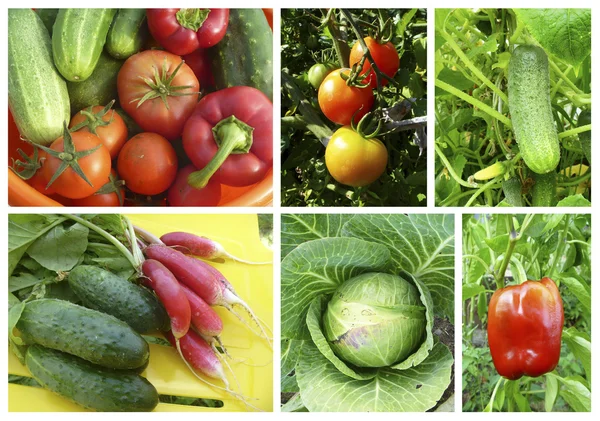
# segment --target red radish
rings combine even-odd
[[[226,308],[241,321],[246,323],[244,319],[233,309],[233,306],[238,305],[242,307],[261,331],[260,336],[264,336],[271,347],[271,340],[267,334],[260,320],[243,300],[233,291],[226,286],[230,283],[225,279],[225,281],[216,279],[212,271],[208,269],[206,263],[191,257],[187,256],[180,252],[169,247],[155,244],[147,247],[144,252],[148,258],[158,260],[171,271],[179,281],[187,286],[206,302],[209,306],[222,306]]]
[[[226,387],[229,388],[229,386],[222,364],[210,345],[201,337],[191,329],[187,334],[179,339],[179,346],[183,357],[194,369],[198,370],[203,374],[209,377],[222,380]],[[165,336],[177,350],[177,345],[175,337],[168,331]]]
[[[251,264],[269,264],[272,262],[251,262],[232,255],[226,251],[222,245],[217,242],[205,237],[198,236],[194,234],[182,232],[172,232],[164,235],[159,239],[168,246],[173,246],[185,253],[189,254],[209,260],[213,260],[221,258],[228,258],[242,263]]]
[[[190,327],[191,321],[191,309],[187,298],[179,283],[175,277],[166,267],[156,260],[145,260],[142,265],[142,271],[147,278],[146,284],[155,291],[159,299],[164,306],[171,320],[171,328],[174,337],[178,339],[186,335]]]
[[[191,325],[202,335],[208,337],[216,337],[221,334],[223,327],[222,321],[216,312],[201,298],[193,291],[183,284],[180,285],[189,302],[191,310]]]

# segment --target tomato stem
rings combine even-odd
[[[162,72],[159,72],[158,68],[154,65],[153,72],[154,72],[153,79],[151,78],[140,76],[141,79],[151,88],[146,94],[141,97],[133,99],[131,102],[138,102],[137,106],[138,108],[147,101],[160,97],[167,110],[169,110],[169,105],[167,100],[168,96],[181,96],[198,94],[200,92],[180,92],[183,90],[192,88],[191,85],[172,86],[172,83],[178,71],[184,63],[183,59],[169,75],[166,56],[162,68]]]
[[[104,117],[111,109],[115,102],[114,98],[101,110],[95,114],[92,111],[93,107],[91,106],[85,109],[80,111],[79,113],[87,117],[85,120],[69,129],[70,132],[75,132],[87,126],[89,132],[93,134],[97,135],[96,129],[99,127],[108,126],[113,122],[114,110],[111,115],[109,121],[104,121]]]
[[[204,188],[208,183],[211,178],[231,154],[239,154],[248,153],[252,145],[253,141],[252,133],[254,129],[234,116],[231,116],[222,120],[213,127],[213,134],[215,141],[218,146],[218,150],[209,163],[202,170],[191,173],[188,179],[189,186],[199,189]]]
[[[194,8],[184,8],[179,10],[176,14],[176,18],[179,24],[183,27],[192,31],[197,32],[209,16],[210,9]]]

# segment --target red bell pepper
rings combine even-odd
[[[563,305],[557,286],[550,278],[545,277],[540,281],[527,281],[522,284],[499,289],[493,294],[488,307],[488,340],[493,361],[498,373],[507,379],[514,380],[524,376],[537,377],[553,370],[557,365],[560,357],[562,328],[564,320]]]
[[[251,185],[262,180],[272,165],[273,157],[273,107],[267,96],[255,88],[242,86],[238,86],[225,89],[209,94],[202,98],[185,124],[182,137],[184,150],[192,162],[200,171],[193,172],[188,179],[188,183],[196,189],[205,187],[212,176],[218,174],[220,182],[226,185],[239,187]]]
[[[192,53],[182,57],[184,61],[192,70],[196,76],[200,84],[200,86],[205,92],[215,87],[214,79],[210,65],[210,59],[207,49],[199,48]]]
[[[200,9],[147,9],[147,16],[148,27],[154,39],[169,52],[179,55],[189,54],[199,48],[208,48],[217,44],[225,35],[229,19],[229,9]]]

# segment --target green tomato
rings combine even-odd
[[[308,79],[311,85],[316,89],[318,89],[325,77],[335,69],[335,65],[332,65],[332,63],[317,63],[310,68],[308,72]]]

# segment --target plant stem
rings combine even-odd
[[[584,92],[579,89],[567,76],[566,74],[562,72],[560,68],[554,63],[554,61],[549,58],[548,60],[551,68],[555,72],[560,76],[561,80],[562,80],[573,90],[578,94],[584,94]],[[571,66],[569,66],[568,69],[567,73],[571,70]]]
[[[477,182],[472,184],[464,181],[458,176],[448,160],[445,156],[440,147],[436,144],[434,144],[435,151],[438,155],[450,174],[454,180],[464,187],[474,188],[478,186]]]
[[[558,265],[558,262],[562,259],[565,247],[567,243],[566,240],[567,235],[570,223],[573,215],[567,213],[566,217],[564,230],[560,232],[558,242],[558,247],[556,251],[552,265],[548,273],[548,277],[552,278],[553,277]]]
[[[562,132],[558,134],[559,139],[563,139],[563,138],[575,135],[583,132],[590,131],[591,131],[592,127],[590,123],[586,125],[582,126],[568,130]]]
[[[464,207],[470,207],[477,197],[482,193],[488,189],[492,185],[496,183],[500,180],[502,179],[503,175],[502,175],[492,179],[483,185],[474,192],[472,196],[467,202]]]
[[[350,50],[347,44],[343,39],[334,19],[334,13],[327,12],[325,16],[327,20],[327,27],[331,35],[332,42],[341,68],[345,68],[349,67],[349,58]]]
[[[591,173],[590,172],[586,172],[585,174],[581,176],[571,180],[567,182],[559,183],[556,185],[563,187],[573,186],[578,185],[591,177]]]

